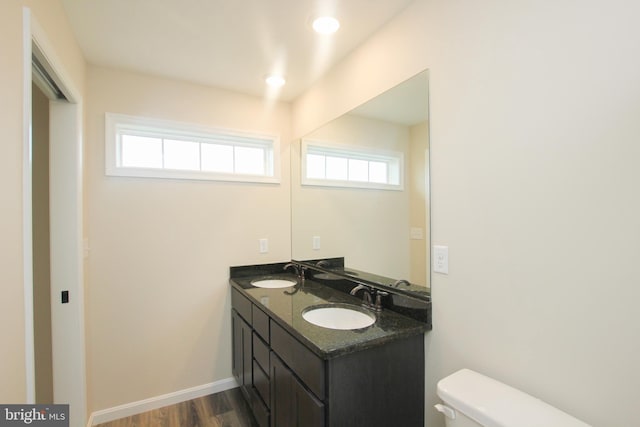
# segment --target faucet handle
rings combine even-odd
[[[387,296],[390,294],[389,293],[385,291],[377,290],[376,293],[376,297],[374,309],[377,311],[381,311],[382,309],[382,298]]]

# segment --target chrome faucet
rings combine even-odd
[[[359,284],[350,291],[350,294],[355,296],[358,291],[363,290],[363,300],[362,305],[366,306],[367,307],[373,307],[372,296],[373,290],[369,287],[363,284]]]
[[[288,264],[284,265],[283,270],[285,270],[285,271],[290,268],[293,267],[294,270],[296,275],[299,275],[298,265],[294,263],[286,263]]]
[[[411,285],[411,284],[408,280],[402,279],[394,282],[393,285],[394,287],[398,287],[403,284],[407,285]]]
[[[290,268],[291,268],[292,266],[296,276],[297,276],[301,283],[304,283],[305,277],[305,267],[298,265],[294,263],[287,263],[283,268],[285,271]]]

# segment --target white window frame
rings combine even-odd
[[[404,153],[397,151],[387,150],[358,146],[353,146],[309,139],[301,139],[301,185],[368,189],[372,189],[404,191]],[[349,159],[354,159],[372,161],[381,161],[386,163],[390,169],[388,173],[393,174],[398,183],[391,183],[391,184],[345,180],[312,178],[307,178],[307,154],[333,155]]]
[[[280,159],[279,136],[217,128],[211,128],[199,125],[165,120],[111,113],[105,113],[105,168],[107,176],[202,180],[266,183],[280,183]],[[267,156],[264,175],[258,175],[238,173],[224,173],[195,170],[181,170],[160,168],[134,167],[123,166],[121,153],[122,139],[121,134],[135,135],[202,143],[221,143],[234,146],[251,146],[260,147],[266,150]]]

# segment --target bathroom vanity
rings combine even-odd
[[[261,427],[370,426],[400,425],[404,427],[424,426],[424,332],[430,329],[430,324],[397,313],[387,307],[378,312],[360,307],[362,299],[339,289],[350,289],[359,285],[347,279],[332,278],[333,287],[314,279],[307,269],[305,279],[283,272],[284,263],[259,266],[231,267],[231,285],[233,338],[233,372]],[[355,329],[332,329],[315,325],[306,320],[303,315],[317,306],[350,307],[368,313],[376,321],[368,327]],[[260,288],[251,283],[260,278],[292,280],[292,286],[281,288]],[[393,299],[388,295],[388,305]]]

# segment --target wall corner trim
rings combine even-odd
[[[138,414],[170,405],[216,393],[238,387],[236,379],[232,377],[214,382],[166,394],[97,411],[91,413],[87,425],[89,427],[99,424]]]

